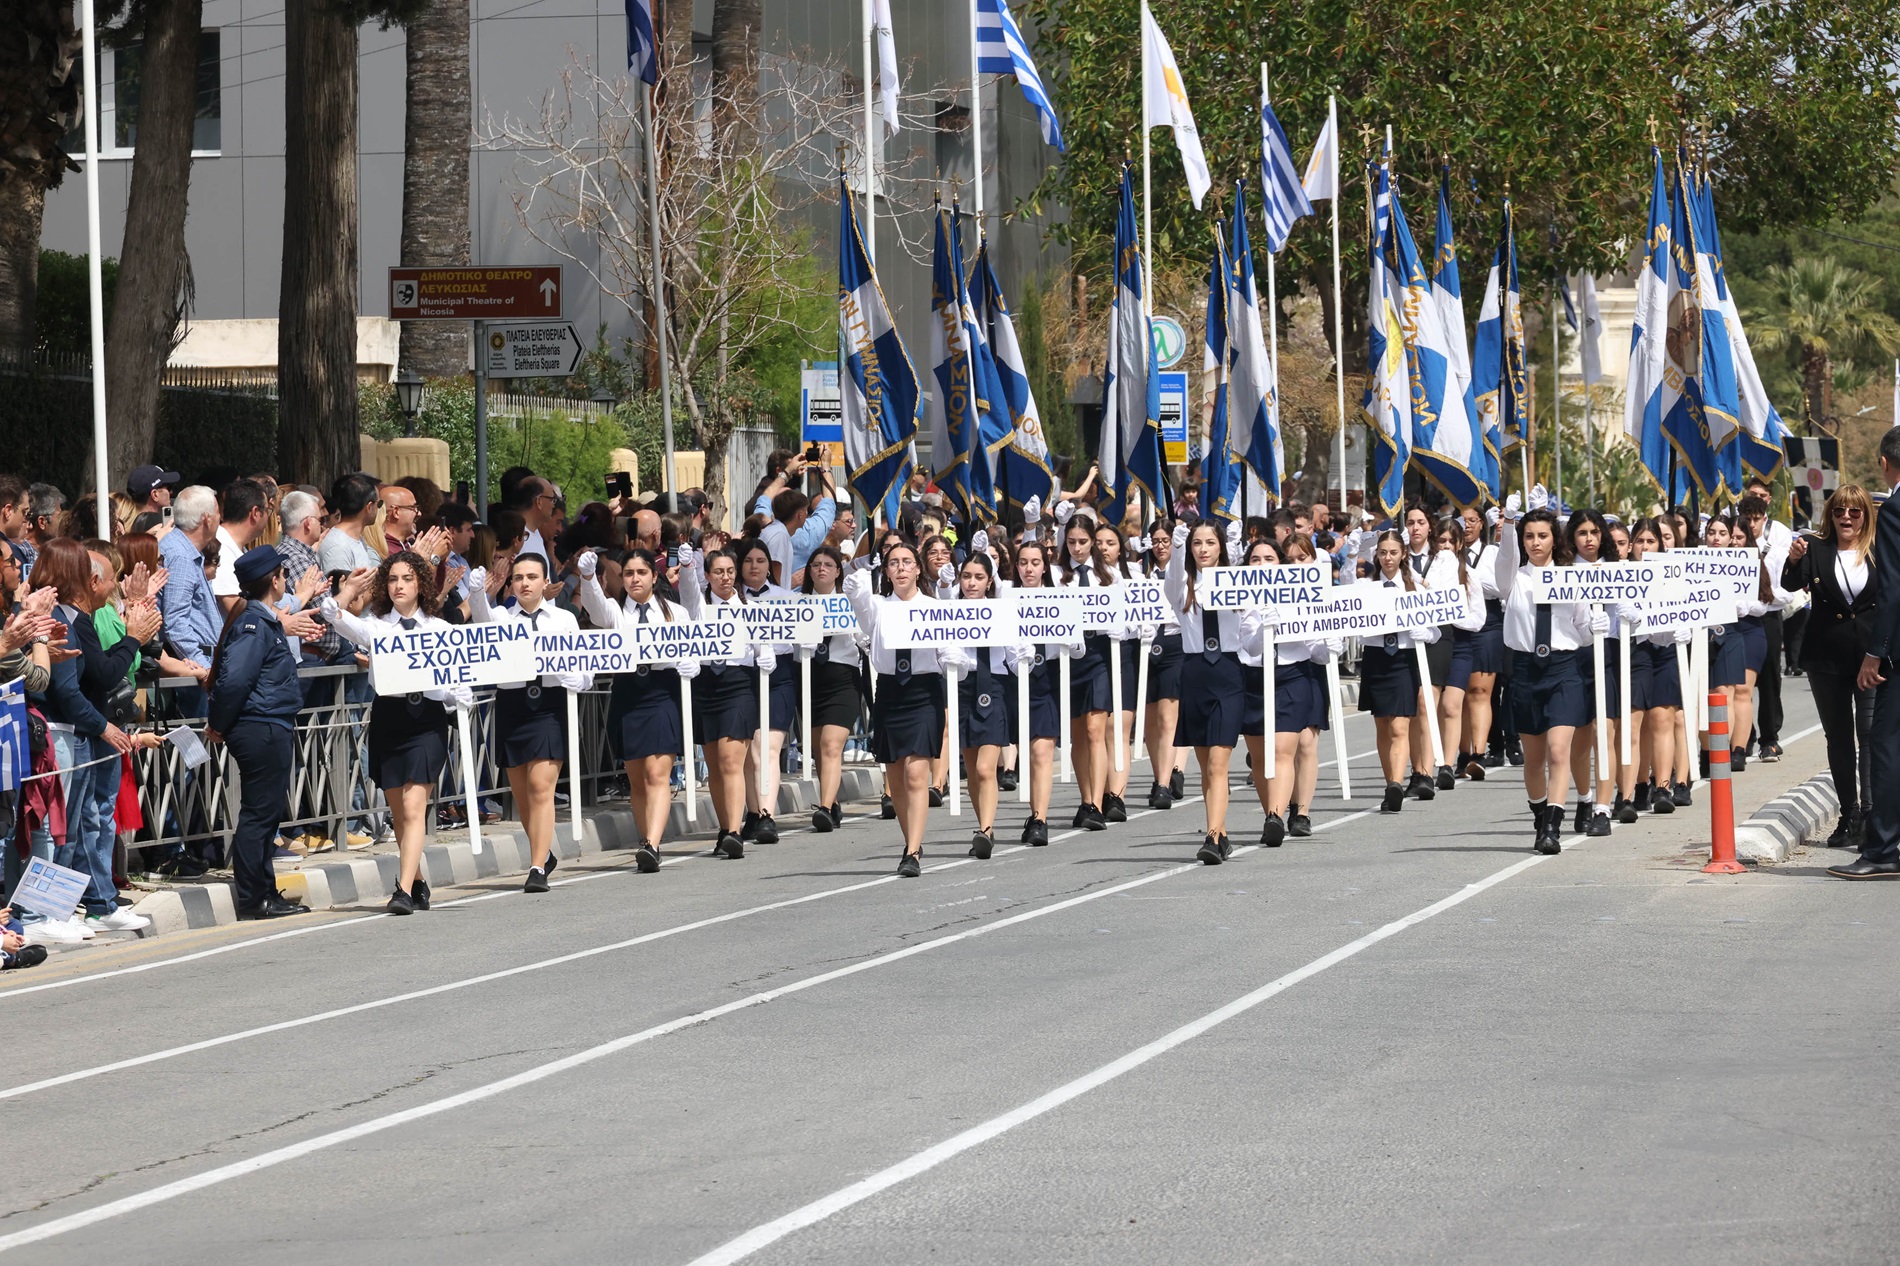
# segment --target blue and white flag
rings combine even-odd
[[[1246,221],[1244,181],[1237,181],[1228,270],[1227,300],[1229,444],[1234,456],[1241,460],[1274,499],[1280,496],[1284,457],[1271,363],[1268,355]]]
[[[1503,496],[1497,459],[1484,432],[1484,420],[1478,416],[1478,398],[1471,385],[1471,344],[1465,340],[1465,293],[1457,278],[1457,244],[1452,233],[1452,173],[1445,170],[1438,184],[1438,225],[1433,236],[1433,271],[1431,291],[1446,338],[1446,356],[1452,368],[1452,382],[1447,392],[1455,392],[1463,405],[1473,441],[1468,463],[1475,478],[1495,498]]]
[[[840,379],[846,461],[851,488],[872,510],[885,509],[887,523],[895,524],[898,499],[912,471],[911,447],[917,430],[919,383],[864,247],[852,197],[841,180],[840,291]]]
[[[1270,105],[1263,97],[1260,107],[1261,125],[1261,176],[1264,220],[1271,252],[1277,255],[1284,247],[1296,220],[1313,213],[1313,207],[1304,188],[1283,129]],[[1240,248],[1237,241],[1234,248],[1237,254]]]
[[[1204,332],[1203,390],[1204,431],[1207,446],[1202,465],[1202,482],[1198,509],[1203,518],[1232,519],[1238,517],[1237,502],[1240,466],[1230,450],[1229,431],[1226,307],[1229,271],[1224,248],[1216,225],[1217,248],[1210,265]]]
[[[30,746],[24,678],[17,678],[0,686],[0,792],[12,792],[18,790],[31,769],[32,757]]]
[[[1066,152],[1052,100],[1032,61],[1027,43],[1020,28],[1009,11],[1006,0],[976,0],[976,18],[977,72],[1015,76],[1030,107],[1036,112],[1044,140],[1060,152]]]
[[[1120,522],[1132,493],[1139,489],[1158,502],[1163,481],[1159,429],[1159,380],[1151,373],[1152,333],[1143,305],[1144,265],[1139,248],[1130,166],[1123,164],[1114,253],[1116,288],[1110,311],[1110,324],[1103,387],[1103,415],[1098,459],[1101,490],[1098,499],[1112,524]]]
[[[1652,146],[1653,178],[1643,265],[1637,279],[1627,386],[1624,431],[1637,446],[1643,464],[1667,501],[1674,502],[1676,490],[1669,488],[1669,445],[1662,426],[1664,383],[1667,371],[1668,296],[1667,272],[1670,267],[1670,237],[1672,217],[1663,161],[1658,150]]]
[[[953,200],[950,217],[952,262],[958,279],[959,302],[973,367],[979,420],[976,447],[971,464],[970,487],[978,521],[993,521],[998,517],[997,480],[1001,456],[1013,440],[1013,423],[1007,406],[1003,403],[1000,377],[968,283],[971,273],[965,271],[961,234],[962,220],[957,203]]]
[[[1727,330],[1737,397],[1737,458],[1748,474],[1771,479],[1785,461],[1784,442],[1787,436],[1786,426],[1769,398],[1742,327],[1739,311],[1726,280],[1722,246],[1712,195],[1712,186],[1705,171],[1695,184],[1701,222],[1706,226],[1706,252],[1712,266],[1715,289]],[[1742,476],[1730,486],[1738,497],[1743,492],[1747,477]]]
[[[1724,484],[1718,454],[1725,441],[1733,438],[1733,404],[1729,406],[1725,430],[1720,410],[1725,388],[1733,401],[1733,375],[1710,363],[1712,347],[1710,319],[1720,322],[1719,311],[1709,312],[1699,266],[1703,254],[1695,239],[1690,193],[1679,161],[1671,199],[1671,248],[1667,282],[1666,368],[1662,396],[1662,429],[1698,492],[1705,497],[1713,496]],[[1705,409],[1705,393],[1712,385],[1717,394],[1717,409]],[[1726,331],[1718,324],[1723,365],[1728,359]],[[1713,301],[1712,277],[1706,297]]]
[[[980,441],[982,386],[978,379],[970,336],[970,325],[951,213],[939,205],[936,210],[930,353],[933,388],[925,405],[934,483],[953,508],[958,518],[967,521],[993,517],[988,461]]]
[[[1393,207],[1389,168],[1383,160],[1374,170],[1374,226],[1370,249],[1370,274],[1367,321],[1369,383],[1361,406],[1374,441],[1375,493],[1387,515],[1396,514],[1404,499],[1404,477],[1412,453],[1412,395],[1407,369],[1403,326],[1398,315],[1402,292],[1387,266],[1393,229]]]
[[[1503,458],[1521,444],[1528,431],[1528,382],[1524,358],[1521,295],[1516,263],[1514,225],[1509,197],[1503,203],[1501,233],[1476,325],[1472,358],[1473,396],[1477,406],[1480,430],[1491,459],[1498,464],[1501,487]]]
[[[647,85],[657,84],[657,42],[651,0],[626,0],[626,13],[628,28],[628,69]]]
[[[988,346],[995,373],[996,393],[990,397],[991,413],[1004,412],[1012,432],[998,459],[996,487],[1004,502],[1019,509],[1033,495],[1048,503],[1053,492],[1054,481],[1046,438],[1027,372],[1026,361],[989,255],[987,238],[981,245],[971,281],[979,335]]]

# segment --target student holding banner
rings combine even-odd
[[[1183,633],[1180,718],[1174,740],[1177,746],[1193,748],[1201,769],[1206,833],[1196,858],[1206,865],[1223,864],[1233,850],[1225,829],[1229,798],[1228,773],[1233,751],[1240,737],[1246,692],[1240,654],[1244,642],[1239,611],[1208,611],[1197,598],[1196,585],[1206,571],[1227,565],[1228,555],[1219,526],[1209,519],[1192,526],[1177,524],[1163,585]]]
[[[1686,645],[1691,635],[1688,629],[1662,630],[1639,636],[1632,643],[1630,728],[1633,735],[1641,737],[1633,765],[1623,773],[1621,802],[1614,810],[1617,822],[1634,823],[1642,810],[1671,814],[1678,805],[1671,786],[1676,768],[1676,748],[1682,720],[1683,694],[1677,651],[1678,645]],[[1631,528],[1631,555],[1634,562],[1666,555],[1668,542],[1674,533],[1665,519],[1645,518]]]
[[[1594,654],[1579,656],[1592,709],[1591,723],[1579,729],[1573,737],[1570,768],[1579,796],[1573,830],[1594,838],[1610,835],[1613,800],[1620,786],[1615,754],[1619,749],[1619,728],[1622,722],[1622,630],[1627,623],[1633,636],[1642,631],[1639,605],[1617,603],[1604,606],[1610,625],[1604,641],[1604,738],[1598,742],[1594,712],[1595,689]],[[1571,512],[1564,531],[1577,567],[1619,563],[1622,558],[1604,515],[1596,509],[1578,509]],[[1608,764],[1591,772],[1599,748],[1611,752]]]
[[[1466,575],[1475,579],[1484,612],[1483,625],[1475,632],[1462,635],[1469,645],[1469,670],[1463,703],[1462,738],[1457,747],[1459,775],[1478,782],[1486,778],[1488,741],[1492,726],[1495,688],[1504,666],[1503,605],[1495,584],[1495,546],[1486,542],[1486,517],[1475,504],[1460,510]]]
[[[1414,645],[1435,642],[1440,630],[1432,627],[1369,638],[1362,650],[1360,669],[1360,708],[1374,716],[1377,747],[1386,781],[1380,812],[1399,813],[1408,793],[1404,780],[1410,755],[1410,731],[1418,713],[1423,684]],[[1399,531],[1388,530],[1375,537],[1372,576],[1355,582],[1411,590],[1423,587],[1409,561],[1406,540]],[[1431,799],[1435,792],[1432,781],[1414,767],[1412,789],[1418,799]]]
[[[429,801],[438,785],[447,759],[448,704],[465,710],[473,706],[472,692],[464,685],[394,696],[378,695],[372,705],[366,740],[371,778],[388,801],[399,850],[399,876],[386,908],[391,915],[405,916],[430,909],[430,889],[419,873],[430,824]],[[394,627],[406,631],[453,628],[440,618],[433,568],[416,553],[405,550],[388,556],[376,570],[358,569],[343,582],[336,597],[323,600],[322,612],[327,622],[349,641],[365,648]]]
[[[1115,749],[1111,749],[1106,788],[1101,801],[1102,814],[1108,823],[1124,823],[1127,819],[1125,799],[1133,757],[1133,738],[1136,714],[1142,703],[1139,683],[1141,646],[1138,631],[1123,623],[1113,637],[1116,668],[1121,680],[1121,711],[1111,719],[1109,742],[1119,745],[1120,768],[1116,768]],[[1140,576],[1138,561],[1132,571],[1121,533],[1111,525],[1101,524],[1094,529],[1094,544],[1115,585]]]
[[[745,856],[741,831],[748,794],[746,772],[748,756],[760,729],[759,683],[761,674],[770,677],[776,667],[777,656],[771,647],[749,644],[732,660],[708,662],[694,691],[694,732],[707,755],[708,787],[720,831],[713,854],[735,860]],[[739,559],[736,550],[723,550],[701,559],[697,553],[682,546],[680,570],[681,599],[693,619],[743,615],[747,600],[739,585]]]
[[[1445,649],[1443,654],[1432,659],[1434,685],[1437,689],[1437,723],[1442,737],[1440,749],[1444,754],[1460,753],[1464,732],[1463,715],[1477,640],[1488,618],[1479,578],[1471,572],[1466,550],[1463,519],[1450,516],[1439,523],[1433,531],[1433,553],[1427,576],[1427,588],[1439,589],[1458,588],[1465,592],[1466,618],[1440,627],[1441,637],[1432,650]],[[1454,790],[1458,773],[1466,763],[1461,756],[1457,765],[1441,764],[1435,770],[1435,790]],[[1430,760],[1431,745],[1428,738],[1422,750],[1414,741],[1414,761]]]
[[[1310,815],[1302,810],[1310,809],[1317,785],[1320,732],[1330,729],[1331,696],[1325,666],[1344,652],[1344,638],[1276,640],[1275,697],[1275,774],[1267,786],[1269,821],[1263,829],[1263,844],[1276,847],[1282,840],[1273,829],[1275,817],[1284,824],[1284,835],[1301,838],[1312,835]],[[1319,560],[1309,537],[1288,536],[1281,553],[1282,564],[1298,564]],[[1261,613],[1262,634],[1277,623],[1271,610]]]
[[[1103,805],[1108,790],[1111,761],[1108,736],[1109,714],[1112,707],[1111,664],[1116,662],[1111,639],[1106,633],[1085,632],[1083,653],[1071,666],[1072,757],[1081,800],[1071,825],[1093,831],[1105,830],[1108,824]],[[1115,578],[1096,544],[1090,517],[1072,514],[1072,503],[1066,501],[1058,510],[1058,518],[1066,518],[1063,529],[1063,582],[1064,587],[1105,588],[1112,585]]]
[[[1530,592],[1530,568],[1571,565],[1568,543],[1559,536],[1556,515],[1548,507],[1548,494],[1539,484],[1531,489],[1529,513],[1521,513],[1517,493],[1506,501],[1497,561],[1497,585],[1506,605],[1505,641],[1514,653],[1511,701],[1526,760],[1524,774],[1529,805],[1535,820],[1535,851],[1546,855],[1560,852],[1573,735],[1590,720],[1591,706],[1578,655],[1594,636],[1609,631],[1608,617],[1584,604],[1534,604]]]
[[[812,819],[813,831],[827,834],[843,825],[839,799],[844,747],[862,712],[860,633],[846,632],[831,634],[812,648],[810,657],[813,752],[819,797]],[[808,595],[843,595],[844,557],[836,547],[824,544],[813,551],[805,565],[802,592]]]
[[[872,714],[873,756],[886,766],[890,790],[905,846],[897,871],[900,877],[915,878],[921,874],[922,845],[928,817],[933,763],[942,756],[947,717],[947,700],[943,668],[969,665],[970,656],[959,650],[891,646],[879,616],[887,609],[864,571],[853,572],[845,581],[845,591],[851,598],[860,625],[871,637],[870,660],[876,676]],[[885,546],[881,561],[882,586],[892,603],[936,602],[921,590],[921,564],[916,548],[901,542]]]
[[[782,643],[770,645],[775,659],[768,690],[769,722],[764,739],[766,762],[763,772],[760,768],[760,743],[748,746],[745,769],[747,808],[740,838],[763,844],[778,843],[779,837],[772,811],[777,805],[786,740],[797,719],[800,676],[795,645]],[[761,540],[751,537],[734,543],[747,602],[795,599],[795,592],[770,580],[771,555]]]
[[[1016,649],[991,644],[971,651],[972,666],[959,680],[959,746],[968,780],[968,792],[978,825],[968,854],[980,860],[990,859],[994,846],[994,828],[999,788],[997,774],[1001,750],[1011,742],[1012,732],[1009,698],[1020,656]],[[968,600],[994,599],[998,593],[993,563],[987,553],[973,552],[962,564],[958,577],[960,598]]]
[[[1182,636],[1174,608],[1169,604],[1166,616],[1155,630],[1148,653],[1149,669],[1144,730],[1154,780],[1148,798],[1149,808],[1169,808],[1185,795],[1185,764],[1187,749],[1174,746],[1174,732],[1178,722],[1183,648]],[[1151,578],[1162,578],[1173,555],[1173,521],[1165,517],[1156,519],[1148,534],[1147,575]]]
[[[1726,699],[1733,742],[1730,763],[1731,774],[1745,768],[1741,749],[1753,725],[1754,686],[1758,672],[1750,670],[1756,651],[1766,647],[1760,615],[1767,604],[1745,599],[1737,604],[1741,618],[1737,623],[1710,626],[1708,638],[1708,687],[1721,690]],[[1714,549],[1747,548],[1746,535],[1733,516],[1720,514],[1711,517],[1703,529],[1703,547]],[[1704,747],[1701,757],[1705,777],[1707,755]]]
[[[1015,671],[1029,673],[1029,724],[1030,746],[1027,755],[1031,813],[1021,832],[1022,842],[1035,848],[1049,844],[1047,819],[1052,791],[1055,750],[1061,731],[1057,657],[1065,650],[1049,643],[1020,649]],[[1024,541],[1016,555],[1017,589],[1032,590],[1054,587],[1049,568],[1047,547],[1038,541]],[[1020,719],[1012,716],[1011,733],[1021,733]],[[1011,690],[1010,697],[1014,702],[1017,693]]]
[[[625,769],[631,811],[641,837],[634,857],[640,873],[656,873],[662,864],[658,849],[670,816],[672,775],[675,759],[692,758],[685,748],[682,681],[698,678],[700,663],[683,659],[677,667],[643,664],[633,672],[614,675],[607,719],[609,747]],[[620,603],[612,602],[598,581],[598,560],[590,550],[576,560],[579,602],[596,629],[683,622],[687,615],[655,590],[660,572],[656,555],[641,547],[626,551],[621,571],[624,592]],[[680,565],[684,576],[693,548],[682,545]]]
[[[1265,813],[1272,814],[1272,788],[1266,776],[1265,743],[1269,728],[1265,713],[1264,667],[1263,662],[1264,640],[1273,622],[1262,618],[1259,610],[1243,610],[1241,614],[1242,641],[1239,651],[1244,693],[1241,732],[1248,751],[1249,780]],[[1276,567],[1283,561],[1277,540],[1269,536],[1255,539],[1247,544],[1236,565],[1243,567]],[[1263,844],[1272,836],[1276,847],[1285,835],[1284,819],[1278,824],[1269,821],[1263,829]]]

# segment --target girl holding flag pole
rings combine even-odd
[[[1181,710],[1174,740],[1177,746],[1194,748],[1201,770],[1207,832],[1196,858],[1206,865],[1222,865],[1233,849],[1225,830],[1229,798],[1228,770],[1242,727],[1244,685],[1240,654],[1243,638],[1239,612],[1207,610],[1195,590],[1204,572],[1227,564],[1228,556],[1219,527],[1205,519],[1190,528],[1185,523],[1174,527],[1163,589],[1182,630],[1184,653],[1181,677]]]
[[[656,873],[662,864],[657,845],[662,841],[670,813],[672,772],[675,759],[693,759],[684,743],[683,682],[697,677],[701,666],[696,660],[682,660],[676,668],[648,664],[614,676],[607,720],[609,746],[625,770],[633,818],[641,833],[635,856],[639,872]],[[656,556],[641,547],[627,551],[623,565],[624,597],[618,606],[606,597],[597,577],[597,559],[591,551],[579,555],[575,568],[581,579],[578,601],[597,629],[680,622],[687,617],[655,590],[658,568]],[[691,545],[681,547],[681,576],[697,567]]]

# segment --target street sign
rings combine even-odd
[[[1159,424],[1164,452],[1164,460],[1167,464],[1178,465],[1188,460],[1187,407],[1188,375],[1184,372],[1164,372],[1159,374]]]
[[[486,359],[486,374],[491,378],[545,377],[565,377],[573,373],[585,350],[574,326],[565,322],[526,325],[491,325],[486,327],[483,351]]]
[[[562,268],[557,266],[406,268],[389,268],[390,317],[394,319],[526,320],[562,317]]]
[[[843,442],[842,404],[837,367],[833,361],[807,362],[802,371],[801,412],[801,438],[806,442]]]
[[[1163,369],[1169,369],[1181,360],[1186,350],[1186,333],[1181,323],[1173,317],[1158,314],[1150,318],[1156,367]]]

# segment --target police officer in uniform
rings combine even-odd
[[[274,841],[285,812],[292,772],[295,718],[303,702],[298,674],[299,653],[291,647],[274,608],[285,592],[282,558],[272,546],[260,546],[241,555],[234,568],[243,603],[227,620],[213,658],[205,738],[228,743],[240,775],[241,805],[232,845],[237,911],[244,918],[274,918],[308,912],[306,906],[283,897],[276,889],[273,863]]]

